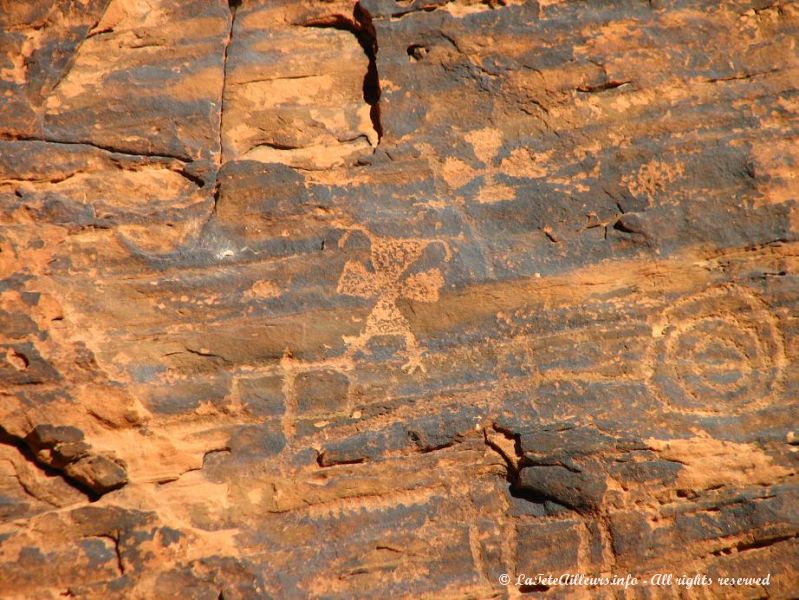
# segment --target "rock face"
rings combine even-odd
[[[37,0],[0,0],[0,598],[498,598],[527,594],[560,597],[690,597],[681,576],[710,578],[702,597],[790,598],[799,590],[799,48],[799,6],[787,1],[616,0],[601,2],[542,0]],[[631,589],[516,579],[564,573],[639,578]],[[768,578],[759,584],[722,585],[720,577]]]

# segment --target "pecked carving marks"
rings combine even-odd
[[[677,411],[721,413],[732,413],[760,407],[775,390],[786,362],[785,350],[776,320],[763,303],[750,292],[734,287],[722,287],[692,296],[680,302],[665,312],[663,320],[655,324],[653,333],[657,340],[652,349],[650,381],[661,398]]]
[[[398,336],[404,340],[408,361],[402,368],[410,374],[417,370],[427,372],[422,360],[425,350],[420,346],[407,321],[397,306],[398,299],[403,298],[424,302],[434,302],[438,300],[440,290],[444,283],[443,275],[437,267],[415,273],[409,273],[409,269],[414,265],[428,246],[437,242],[428,240],[383,238],[359,228],[368,238],[371,245],[370,255],[371,271],[363,264],[355,261],[347,261],[339,279],[337,290],[340,294],[365,298],[376,298],[376,302],[369,315],[364,330],[357,336],[345,336],[344,339],[348,346],[347,354],[349,358],[359,351],[364,351],[371,339],[381,336]],[[343,246],[349,237],[349,232],[339,243]],[[446,251],[445,259],[449,258],[448,247]]]

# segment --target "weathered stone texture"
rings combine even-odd
[[[792,598],[799,589],[799,48],[799,4],[784,0],[606,0],[146,0],[0,0],[0,598],[388,598],[620,597],[619,589],[515,584],[516,574],[767,576],[770,585],[685,591],[677,586],[638,586],[625,597]]]

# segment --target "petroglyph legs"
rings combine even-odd
[[[397,239],[381,238],[362,228],[350,228],[360,231],[366,235],[371,245],[370,255],[371,271],[362,263],[351,260],[347,262],[339,279],[337,290],[341,294],[365,298],[378,298],[367,319],[366,324],[359,336],[343,336],[348,347],[346,355],[349,359],[360,351],[364,351],[368,343],[374,338],[382,336],[395,336],[403,339],[408,359],[401,369],[409,374],[426,371],[423,361],[425,350],[418,342],[407,320],[398,307],[396,302],[401,298],[423,302],[436,302],[444,282],[440,269],[434,268],[412,274],[408,272],[429,245],[442,242],[417,239]],[[341,247],[349,236],[349,231],[340,242]],[[450,255],[445,245],[447,260]]]

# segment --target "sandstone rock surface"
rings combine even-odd
[[[525,595],[559,598],[792,598],[799,588],[799,4],[778,0],[605,0],[145,0],[0,0],[0,598],[501,598]],[[622,576],[705,575],[715,583],[701,589],[642,583],[630,589],[516,582],[518,574]],[[766,577],[768,585],[722,586],[717,577]]]

